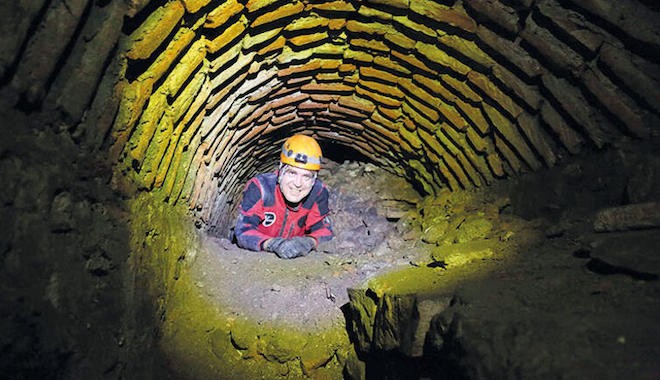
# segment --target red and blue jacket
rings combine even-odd
[[[314,238],[317,243],[330,240],[333,236],[331,221],[328,216],[329,212],[328,202],[329,192],[327,188],[320,180],[316,180],[309,194],[294,208],[287,204],[277,182],[277,172],[260,174],[248,181],[245,187],[234,232],[239,246],[243,248],[258,251],[263,249],[262,245],[265,240],[275,237],[282,237],[287,238],[299,236],[308,236]]]

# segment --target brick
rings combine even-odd
[[[262,117],[271,111],[271,107],[269,103],[265,104],[267,105],[260,106],[251,112],[248,116],[239,122],[238,127],[243,128],[249,125],[259,121]]]
[[[479,40],[487,45],[494,51],[520,70],[529,78],[534,78],[540,75],[544,72],[543,66],[539,63],[537,59],[531,56],[526,50],[521,47],[519,43],[507,40],[496,33],[483,26],[479,26],[477,33]]]
[[[458,8],[453,8],[445,6],[434,1],[426,0],[410,0],[410,10],[418,14],[425,16],[434,21],[444,23],[449,25],[472,33],[476,31],[477,25],[475,21],[466,14],[465,10]]]
[[[351,20],[347,20],[345,26],[348,31],[355,33],[360,33],[370,35],[384,35],[388,32],[392,30],[391,26],[377,22],[370,22],[368,23],[359,21]]]
[[[442,124],[440,128],[436,132],[436,137],[442,141],[454,157],[467,178],[463,184],[462,182],[464,188],[470,188],[475,186],[480,187],[484,184],[481,179],[481,176],[464,153],[462,149],[460,136],[450,127],[446,124]]]
[[[214,88],[223,88],[225,82],[234,77],[236,74],[247,71],[247,69],[252,62],[254,57],[255,53],[250,53],[248,54],[239,54],[238,59],[228,67],[224,68],[221,73],[212,80]]]
[[[501,90],[499,88],[496,84],[491,81],[484,75],[477,72],[473,71],[468,74],[468,80],[481,90],[505,110],[506,110],[511,118],[516,118],[522,111],[521,107],[512,99]]]
[[[398,108],[401,104],[400,100],[382,95],[376,92],[371,91],[366,87],[359,85],[355,87],[355,91],[357,95],[367,98],[376,103],[380,105],[383,105],[390,108]]]
[[[300,93],[296,93],[280,98],[274,99],[271,104],[273,109],[277,111],[280,108],[293,104],[300,103],[308,99],[310,97],[306,94]]]
[[[318,93],[319,94],[310,94],[310,98],[315,101],[329,103],[334,101],[334,102],[338,101],[339,95]]]
[[[265,103],[264,99],[274,92],[280,89],[285,84],[277,78],[273,77],[272,79],[268,73],[268,77],[271,78],[268,82],[265,82],[260,86],[250,91],[247,96],[248,102],[252,104],[259,103]],[[271,74],[277,75],[277,70],[272,70],[275,72]]]
[[[535,150],[543,159],[547,167],[551,167],[555,165],[557,158],[553,151],[553,147],[550,142],[551,141],[550,137],[543,129],[540,124],[537,116],[533,116],[526,112],[525,112],[518,117],[517,122],[520,127],[520,129]]]
[[[520,36],[533,47],[540,55],[548,60],[548,64],[553,65],[558,69],[568,71],[577,77],[583,68],[584,60],[577,52],[558,39],[549,31],[541,27],[534,22],[532,18],[528,18],[524,29],[521,31]]]
[[[242,42],[242,48],[244,51],[248,51],[252,50],[256,46],[262,45],[270,41],[274,41],[280,34],[282,28],[274,28],[255,35],[248,34],[243,37]]]
[[[654,228],[660,227],[660,202],[647,202],[615,207],[611,207],[602,209],[597,212],[593,223],[594,231],[601,232],[626,231],[632,230]]]
[[[304,111],[311,110],[315,111],[328,109],[328,105],[327,103],[315,102],[311,100],[307,100],[297,105],[297,107],[299,111]]]
[[[392,85],[381,83],[382,82],[371,81],[360,78],[358,84],[361,86],[379,94],[399,100],[403,99],[406,95],[394,84],[390,84]],[[360,68],[361,70],[364,68]]]
[[[486,158],[488,165],[495,177],[502,178],[506,175],[505,174],[502,161],[501,160],[497,154],[493,153],[489,153]]]
[[[440,75],[441,80],[452,88],[459,94],[460,94],[461,98],[466,99],[474,103],[479,103],[483,101],[482,96],[471,88],[469,84],[464,81],[459,80],[450,75],[446,74]]]
[[[201,40],[196,40],[167,77],[162,87],[166,91],[168,95],[175,95],[184,83],[201,64],[206,55],[206,50],[205,41]]]
[[[477,22],[480,22],[479,18],[484,18],[493,22],[503,29],[513,35],[519,33],[519,19],[515,10],[498,1],[488,0],[464,0],[464,6],[478,15]]]
[[[605,43],[600,50],[599,63],[615,76],[617,81],[625,84],[626,88],[633,92],[639,97],[646,100],[648,104],[656,113],[660,113],[660,86],[656,85],[660,77],[660,68],[657,63],[652,63],[632,54],[624,49]]]
[[[152,78],[157,82],[172,65],[177,58],[193,40],[195,36],[195,32],[187,28],[181,28],[165,49],[149,67],[146,71],[139,76],[137,80],[144,80],[147,78]]]
[[[301,89],[302,91],[313,92],[331,93],[342,94],[349,94],[353,92],[353,87],[345,85],[341,83],[327,83],[319,84],[311,83],[302,86]]]
[[[352,61],[356,61],[369,64],[369,63],[373,62],[373,58],[374,58],[372,55],[365,52],[359,51],[354,50],[349,48],[350,49],[346,49],[343,55],[344,60]]]
[[[496,65],[496,61],[487,54],[474,42],[455,35],[444,35],[439,37],[438,36],[438,41],[442,44],[452,49],[456,52],[466,57],[486,69]]]
[[[443,160],[451,173],[448,177],[456,179],[452,185],[453,189],[466,188],[470,188],[470,181],[461,164],[457,161],[455,157],[446,151],[446,146],[438,142],[437,135],[431,136],[421,131],[419,136],[426,136],[425,143],[436,155]],[[440,140],[445,140],[445,143],[448,143],[444,137]]]
[[[439,81],[420,74],[413,74],[413,81],[418,83],[432,92],[436,97],[438,96],[444,100],[444,101],[453,102],[456,100],[456,96],[451,92]]]
[[[341,96],[339,99],[338,104],[355,110],[362,113],[366,114],[370,114],[374,112],[377,107],[371,102],[362,98],[357,97],[354,95],[351,96]]]
[[[305,31],[309,29],[322,29],[328,26],[329,20],[326,18],[315,15],[313,16],[308,16],[300,17],[296,18],[286,25],[284,28],[285,31]]]
[[[592,114],[593,110],[589,103],[583,96],[578,89],[565,79],[558,78],[550,74],[546,74],[542,76],[543,84],[559,103],[564,110],[571,116],[576,123],[586,130],[589,136],[596,146],[600,148],[609,140],[600,128],[596,120]]]
[[[542,167],[531,150],[529,146],[517,130],[517,126],[509,119],[504,116],[496,109],[487,104],[484,103],[483,107],[490,120],[492,125],[515,150],[524,160],[530,168],[537,170]],[[518,172],[519,168],[515,171]]]
[[[320,3],[315,3],[317,4],[312,3],[307,6],[306,10],[316,10],[316,9],[325,11],[342,12],[355,12],[356,10],[353,4],[345,1],[340,0],[331,1]]]
[[[127,44],[130,47],[126,54],[129,59],[147,59],[164,41],[164,40],[178,24],[185,12],[183,5],[177,1],[172,1],[152,12],[145,22],[129,36]]]
[[[156,92],[150,97],[149,102],[146,108],[142,113],[139,121],[125,149],[130,159],[136,161],[140,166],[144,158],[147,149],[154,134],[165,109],[167,108],[167,95],[162,92]]]
[[[543,100],[543,99],[536,85],[530,85],[522,81],[520,77],[512,73],[502,66],[497,66],[493,67],[492,72],[495,78],[497,78],[502,85],[507,87],[510,91],[506,92],[512,92],[523,101],[531,109],[538,110]]]
[[[398,73],[398,76],[407,77],[411,74],[410,70],[390,59],[382,56],[376,56],[374,59],[374,64],[377,66],[384,67],[390,71],[394,71]]]
[[[344,19],[333,19],[328,22],[328,29],[331,30],[340,30],[344,29],[347,21]]]
[[[207,14],[204,26],[205,28],[212,29],[218,28],[224,25],[229,19],[233,17],[244,9],[244,6],[236,0],[227,0]]]
[[[293,45],[299,47],[312,44],[328,39],[328,35],[327,32],[321,32],[317,33],[307,34],[291,37],[288,41]]]
[[[584,72],[583,77],[584,84],[591,94],[595,98],[608,109],[608,110],[621,124],[625,126],[629,133],[639,138],[650,138],[651,132],[649,125],[643,117],[643,112],[631,98],[613,83],[611,82],[609,78],[596,68],[590,68]]]
[[[187,13],[194,13],[201,9],[203,7],[210,3],[211,0],[182,0],[183,3]]]
[[[251,13],[258,11],[258,10],[270,5],[276,2],[276,0],[248,0],[245,6],[247,10]]]
[[[412,84],[409,89],[416,92],[414,92],[415,97],[406,97],[405,101],[409,104],[422,115],[426,118],[433,122],[437,122],[440,118],[437,111],[431,107],[415,98],[416,97],[420,99],[425,99],[430,97],[427,93]],[[411,81],[402,81],[405,83],[411,83]]]
[[[283,124],[288,121],[290,121],[296,119],[297,115],[294,113],[290,113],[280,116],[276,116],[271,119],[271,123],[274,125],[279,125]]]
[[[597,53],[603,43],[606,39],[608,35],[606,31],[586,21],[585,17],[577,12],[568,10],[560,6],[554,2],[542,2],[536,5],[536,9],[550,22],[557,28],[561,30],[571,37],[575,42],[579,43],[580,48],[593,54]]]
[[[358,9],[358,14],[365,17],[370,18],[377,18],[386,21],[390,22],[394,16],[392,14],[369,6],[363,3]]]
[[[362,124],[368,129],[374,131],[379,138],[383,138],[387,139],[391,143],[395,143],[399,142],[399,138],[397,134],[398,128],[394,128],[393,126],[388,127],[384,126],[380,123],[379,123],[372,119],[365,119]]]
[[[305,64],[292,65],[288,67],[282,68],[277,72],[278,77],[285,78],[291,76],[298,76],[305,73],[310,72],[318,71],[321,67],[321,61],[317,59],[313,59],[304,63]]]
[[[215,53],[228,45],[230,45],[234,42],[241,36],[242,36],[246,28],[245,24],[241,22],[234,23],[224,30],[224,32],[212,40],[207,40],[207,48],[210,53]]]
[[[417,23],[406,16],[394,16],[393,21],[415,32],[424,34],[428,37],[432,38],[436,38],[438,35],[434,29],[429,27],[424,24]]]
[[[395,75],[385,71],[376,69],[372,67],[367,66],[363,66],[359,68],[359,72],[361,77],[377,79],[377,80],[382,81],[388,82],[395,85],[398,81],[398,77]]]
[[[411,66],[415,69],[423,71],[430,74],[435,75],[436,73],[420,60],[415,57],[414,55],[410,54],[404,54],[399,52],[395,50],[393,50],[389,53],[395,58],[406,63]]]
[[[121,98],[117,115],[111,133],[114,140],[108,154],[114,162],[119,159],[119,155],[125,147],[125,145],[145,105],[152,94],[153,81],[149,80],[147,81],[135,81],[125,86]]]
[[[389,110],[385,108],[379,107],[377,111],[373,113],[370,119],[377,123],[392,131],[398,131],[400,127],[399,119],[403,117],[402,113],[399,111],[389,112],[393,110]]]
[[[404,50],[410,50],[414,49],[415,44],[415,40],[407,36],[406,35],[395,30],[384,34],[384,40],[389,42],[389,43],[397,46]]]
[[[422,147],[422,143],[417,134],[413,131],[411,131],[406,128],[402,126],[399,130],[399,136],[400,134],[402,140],[406,141],[412,148],[411,151],[413,149],[417,151],[421,149]]]
[[[250,25],[253,28],[280,20],[289,17],[299,14],[303,11],[304,7],[303,3],[299,2],[287,3],[286,2],[273,11],[263,14],[257,17]],[[248,9],[252,12],[252,11],[248,5]]]
[[[442,129],[450,138],[458,144],[466,158],[478,173],[479,181],[481,183],[491,184],[494,178],[489,168],[485,158],[482,154],[478,154],[479,150],[472,149],[468,136],[470,130],[475,131],[472,129],[468,129],[467,132],[460,132],[455,130],[448,125],[442,124]],[[482,150],[486,152],[486,149]]]
[[[332,112],[339,114],[346,115],[355,118],[362,119],[368,117],[368,115],[366,115],[361,112],[355,110],[351,108],[348,108],[338,104],[330,103],[328,107],[329,111]]]
[[[153,188],[157,173],[157,169],[166,151],[172,137],[174,128],[173,121],[169,113],[165,113],[165,114],[158,123],[158,127],[153,137],[150,142],[146,152],[145,157],[140,167],[140,175],[143,180],[144,186],[150,189]]]
[[[436,107],[442,116],[455,128],[462,131],[467,129],[469,123],[464,118],[456,109],[453,105],[446,103],[440,102]]]
[[[320,72],[316,74],[315,74],[313,78],[318,83],[337,82],[341,80],[342,78],[339,73],[335,72]]]
[[[362,131],[366,128],[361,124],[356,122],[354,122],[347,120],[339,119],[334,122],[342,126],[348,127],[350,130],[355,131]]]
[[[384,5],[396,8],[403,9],[407,9],[408,7],[408,0],[367,0],[367,3]]]
[[[384,52],[389,52],[390,49],[388,45],[381,41],[372,39],[367,40],[360,38],[351,38],[349,41],[350,45],[358,48],[357,50],[361,50],[359,48]]]
[[[657,27],[658,23],[657,11],[652,11],[640,1],[631,2],[599,0],[568,0],[577,8],[584,9],[586,13],[592,14],[600,18],[613,25],[627,35],[634,39],[656,47],[660,46],[660,38]]]
[[[189,168],[187,157],[192,155],[189,149],[190,143],[193,136],[196,136],[196,132],[204,119],[204,112],[197,114],[195,119],[191,120],[186,131],[184,131],[181,137],[177,142],[176,149],[166,173],[161,173],[159,167],[159,173],[156,182],[157,186],[161,187],[166,195],[170,197],[170,202],[176,202],[176,197],[172,195],[176,183],[182,182],[180,178],[184,177]],[[163,181],[162,184],[158,182],[160,177]]]
[[[498,159],[501,162],[500,154],[502,156],[508,165],[509,173],[507,173],[510,176],[516,175],[521,173],[522,169],[522,164],[516,155],[511,149],[504,138],[498,134],[494,134],[494,140],[496,148],[499,152]],[[507,168],[507,167],[502,164],[502,168],[506,174]],[[488,155],[489,161],[493,159],[492,155]]]
[[[474,127],[478,130],[484,135],[490,132],[490,125],[482,113],[481,109],[459,99],[456,102],[457,107],[467,116],[470,125]]]

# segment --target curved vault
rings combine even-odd
[[[245,178],[272,165],[283,137],[304,129],[326,142],[350,147],[434,195],[443,186],[453,190],[484,186],[493,180],[553,165],[567,153],[578,153],[585,146],[598,148],[624,136],[647,137],[660,111],[657,54],[660,44],[657,15],[632,0],[615,6],[599,2],[555,1],[509,1],[505,2],[461,1],[391,1],[356,2],[278,1],[171,1],[161,7],[149,6],[134,18],[121,52],[124,65],[121,102],[109,139],[111,157],[134,171],[143,188],[160,189],[172,204],[184,200],[213,231],[224,232],[228,226],[225,220]]]
[[[269,1],[265,0],[79,1],[4,2],[0,7],[5,33],[0,51],[0,78],[18,94],[17,108],[53,112],[46,124],[70,132],[76,142],[107,153],[116,168],[115,183],[120,184],[123,176],[174,204],[186,204],[212,233],[224,234],[230,225],[227,219],[244,181],[255,172],[268,170],[276,160],[280,142],[293,132],[305,130],[327,144],[353,149],[432,195],[446,187],[454,190],[484,186],[498,179],[554,165],[568,155],[605,146],[623,138],[645,138],[655,134],[660,108],[660,25],[657,6],[651,1],[561,0],[473,0]]]

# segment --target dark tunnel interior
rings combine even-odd
[[[558,0],[222,0],[38,1],[4,2],[0,5],[0,252],[0,374],[6,379],[162,379],[318,379],[660,378],[660,260],[658,256],[660,216],[660,9],[654,1]],[[297,132],[317,139],[325,157],[318,177],[328,184],[335,238],[301,259],[287,260],[238,248],[230,239],[245,181],[277,166],[283,141]]]

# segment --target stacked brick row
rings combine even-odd
[[[175,0],[167,2],[132,1],[116,53],[121,69],[112,88],[119,106],[104,108],[97,92],[65,100],[59,94],[76,90],[70,81],[52,87],[69,70],[50,67],[28,67],[33,51],[46,51],[60,65],[68,44],[53,46],[40,41],[38,34],[21,47],[26,63],[13,68],[11,54],[0,57],[1,68],[13,76],[12,83],[33,102],[43,98],[45,88],[61,109],[81,109],[90,104],[93,123],[82,121],[91,140],[104,142],[113,161],[146,190],[158,189],[169,202],[186,201],[209,225],[219,227],[248,176],[272,167],[283,138],[297,131],[308,131],[324,141],[349,147],[434,194],[442,187],[457,189],[479,187],[498,179],[554,165],[565,155],[578,153],[585,148],[600,148],[624,136],[645,138],[657,132],[652,129],[660,113],[660,15],[638,1],[509,0],[505,1],[459,0],[278,1],[274,0]],[[90,19],[98,7],[79,1],[66,17]],[[95,88],[103,89],[100,73],[94,73]],[[106,28],[118,33],[116,18]],[[46,11],[43,23],[48,23],[51,14]]]

